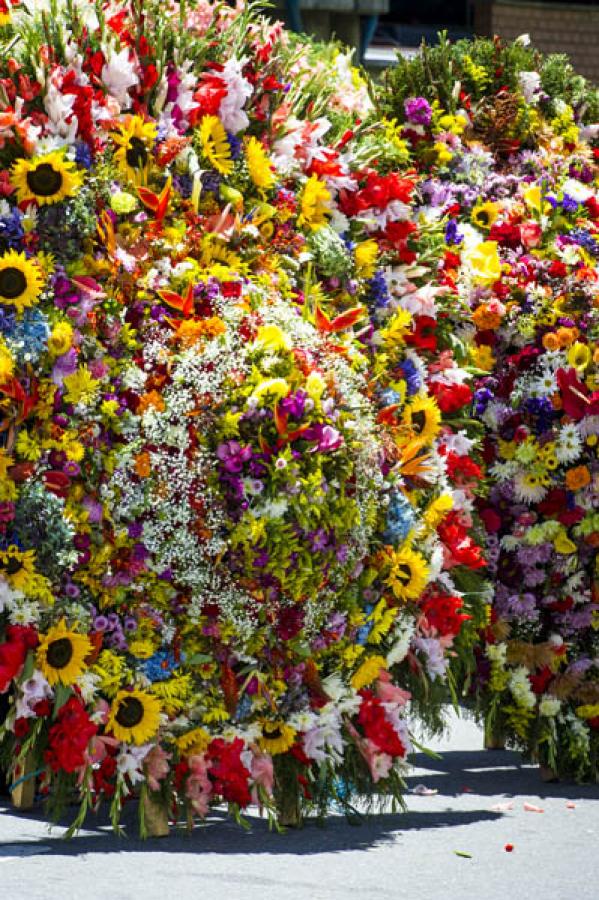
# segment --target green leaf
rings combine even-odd
[[[54,689],[55,699],[53,715],[53,719],[56,719],[58,713],[62,707],[72,695],[72,689],[68,686],[58,683]]]
[[[212,658],[210,655],[202,653],[197,653],[185,660],[185,665],[199,665],[211,662]]]

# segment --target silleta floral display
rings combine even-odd
[[[74,828],[106,798],[116,828],[127,797],[148,800],[190,823],[224,801],[236,817],[253,802],[281,821],[297,821],[300,807],[324,810],[360,794],[400,796],[412,716],[438,728],[454,665],[464,666],[483,616],[479,580],[484,564],[472,517],[482,473],[470,411],[473,394],[454,259],[445,249],[445,225],[420,216],[423,186],[400,126],[374,112],[364,80],[340,51],[296,40],[252,12],[199,3],[167,11],[159,4],[0,6],[0,36],[5,48],[0,66],[0,590],[0,687],[12,704],[1,731],[13,783],[33,777],[56,815],[75,795],[81,803]]]
[[[443,219],[460,295],[472,308],[473,356],[480,373],[474,408],[486,431],[484,451],[490,491],[477,505],[487,531],[486,544],[493,590],[492,615],[479,651],[475,684],[491,742],[507,740],[538,758],[549,775],[595,780],[599,779],[599,464],[597,454],[599,430],[599,199],[597,193],[598,93],[574,74],[565,57],[540,58],[522,40],[507,48],[489,41],[463,42],[452,48],[445,43],[388,76],[386,105],[397,108],[427,179],[422,188],[428,201],[422,211],[428,220]],[[424,95],[408,96],[415,87]]]

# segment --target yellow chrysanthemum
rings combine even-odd
[[[115,696],[121,684],[127,680],[128,676],[128,671],[123,656],[117,654],[110,650],[104,649],[100,654],[93,667],[93,672],[101,678],[99,686],[102,692],[109,697]]]
[[[157,733],[160,722],[161,705],[157,697],[140,690],[126,691],[122,690],[118,692],[111,706],[106,728],[120,741],[141,745],[151,740]]]
[[[432,531],[435,530],[453,508],[453,498],[448,494],[443,494],[433,500],[424,513],[423,520],[428,529]]]
[[[157,126],[155,122],[146,122],[138,115],[130,117],[124,122],[119,125],[119,129],[113,134],[113,140],[118,148],[114,154],[114,158],[120,172],[132,183],[142,185],[147,183],[148,176],[151,159],[151,150],[157,134]],[[135,198],[132,197],[134,209],[136,203]],[[132,211],[129,207],[127,211]]]
[[[300,214],[296,223],[301,227],[305,225],[314,230],[318,229],[326,223],[331,214],[331,195],[326,186],[316,175],[312,175],[306,183],[302,192],[300,203]]]
[[[33,305],[39,296],[43,283],[43,277],[39,267],[22,253],[11,250],[0,257],[0,304],[14,306],[20,314],[24,309]]]
[[[293,746],[296,736],[296,732],[294,728],[280,720],[274,722],[270,721],[262,721],[262,734],[258,739],[259,746],[263,751],[272,755],[278,755],[286,752]]]
[[[586,344],[576,341],[578,342],[573,343],[569,349],[567,355],[568,364],[579,371],[582,371],[587,368],[592,358],[591,348]]]
[[[83,173],[77,168],[75,163],[66,159],[63,151],[55,151],[32,159],[21,158],[13,165],[10,177],[11,183],[16,189],[18,202],[25,204],[35,202],[40,206],[53,204],[76,195],[83,182]]]
[[[0,549],[0,575],[7,579],[11,587],[26,593],[28,583],[35,575],[35,551],[31,550],[25,551],[19,549],[17,545],[11,544],[5,549]]]
[[[64,321],[56,324],[53,329],[48,339],[48,350],[52,356],[60,356],[67,352],[71,347],[73,338],[73,329],[69,322]]]
[[[264,148],[259,140],[254,137],[250,137],[246,149],[246,160],[250,177],[255,185],[262,190],[269,190],[274,184],[276,179],[271,162]]]
[[[391,589],[395,597],[400,601],[405,602],[418,599],[422,593],[428,582],[428,568],[425,558],[420,554],[414,551],[409,546],[405,545],[397,549],[391,549],[386,552],[387,561],[390,567],[385,582]]]
[[[220,174],[227,176],[232,173],[234,165],[231,155],[231,149],[225,129],[216,115],[209,115],[202,118],[199,130],[199,136],[203,154],[208,161]]]
[[[87,366],[80,366],[76,372],[64,378],[64,384],[66,391],[64,398],[66,402],[75,404],[82,403],[86,405],[90,404],[95,399],[99,386],[100,382],[93,378]]]
[[[181,754],[187,756],[201,755],[205,752],[210,742],[211,738],[208,732],[202,728],[198,727],[177,738],[175,742]]]
[[[358,244],[355,249],[355,257],[356,267],[358,275],[366,278],[370,278],[374,275],[379,249],[376,241],[369,239]]]
[[[46,634],[40,636],[40,643],[36,651],[38,665],[49,684],[53,686],[59,683],[66,685],[72,685],[86,668],[85,660],[92,650],[92,646],[88,637],[77,633],[67,627],[64,618],[57,625],[50,628]]]
[[[375,655],[364,660],[358,669],[351,678],[351,684],[354,689],[358,691],[376,680],[382,670],[386,670],[387,666],[385,658],[379,655]]]
[[[253,391],[252,396],[260,401],[267,397],[272,400],[276,401],[288,395],[289,391],[289,385],[285,379],[281,378],[268,379],[260,383]]]
[[[435,399],[429,396],[422,395],[416,397],[404,410],[402,416],[402,424],[414,434],[424,444],[431,444],[438,434],[441,422],[441,413]]]

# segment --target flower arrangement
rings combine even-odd
[[[413,64],[391,73],[382,104],[402,107],[403,133],[411,143],[417,163],[425,171],[423,216],[444,223],[448,254],[455,260],[457,291],[472,309],[472,356],[479,373],[473,408],[485,428],[484,452],[490,492],[476,504],[487,531],[486,546],[493,589],[491,616],[478,649],[474,685],[490,736],[507,740],[531,754],[554,775],[596,781],[599,743],[599,678],[597,516],[599,465],[597,458],[599,327],[597,292],[597,92],[575,74],[564,57],[541,58],[521,40],[507,47],[492,41],[462,42],[452,48],[444,41]],[[424,68],[436,73],[434,94],[425,84]]]
[[[471,520],[481,472],[469,408],[472,396],[467,348],[453,334],[463,315],[441,224],[420,221],[421,178],[410,167],[410,149],[393,121],[359,120],[371,107],[364,80],[337,51],[299,43],[246,7],[233,10],[201,2],[167,12],[157,4],[97,8],[79,4],[11,8],[2,22],[7,49],[0,70],[0,629],[0,688],[12,701],[2,732],[14,783],[32,771],[55,814],[75,792],[82,802],[72,830],[106,799],[116,828],[124,800],[137,794],[146,802],[162,804],[172,818],[205,818],[211,805],[225,802],[234,816],[254,802],[282,823],[294,818],[287,811],[349,804],[356,793],[401,796],[404,761],[411,748],[410,714],[438,727],[450,680],[449,663],[469,654],[474,627],[482,621],[476,577],[484,565]]]

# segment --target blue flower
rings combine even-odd
[[[77,142],[75,156],[75,160],[78,165],[88,170],[91,169],[93,159],[91,151],[88,145],[83,142]]]
[[[0,247],[4,244],[6,248],[15,249],[20,249],[22,240],[24,236],[24,231],[21,222],[21,217],[18,209],[14,208],[8,216],[0,218]]]
[[[169,679],[174,671],[180,663],[176,660],[174,654],[169,650],[159,650],[151,657],[145,661],[140,669],[151,682],[157,682]]]
[[[417,368],[411,359],[405,359],[401,364],[401,369],[407,385],[407,392],[408,396],[412,396],[418,392],[422,384],[421,376]]]
[[[394,491],[391,497],[387,510],[387,515],[385,531],[383,533],[383,540],[387,543],[396,546],[404,542],[412,528],[414,523],[414,511],[411,505],[405,496],[400,491]]]
[[[371,311],[381,310],[387,306],[390,300],[390,296],[388,292],[386,280],[382,271],[378,269],[372,278],[367,281],[368,292],[366,296],[366,302]]]
[[[463,240],[463,235],[459,232],[457,222],[455,219],[450,219],[447,223],[445,230],[445,240],[448,245],[459,245]]]
[[[0,330],[9,342],[11,350],[19,363],[35,361],[46,349],[49,330],[47,319],[37,308],[29,308],[25,309],[21,318],[16,318],[12,320],[4,314],[0,307]]]

